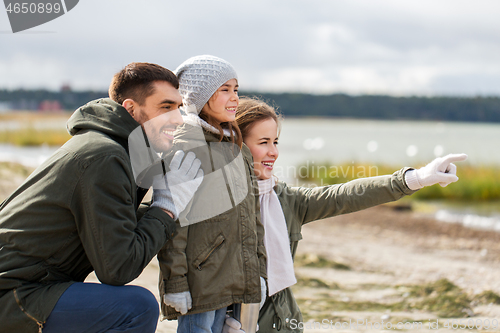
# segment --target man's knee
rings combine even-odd
[[[159,306],[157,301],[154,295],[148,290],[142,287],[136,286],[127,286],[130,290],[131,304],[133,304],[134,308],[133,312],[137,315],[144,317],[148,317],[152,320],[157,321],[159,316]]]
[[[53,311],[47,320],[44,331],[51,332],[67,332],[70,327],[72,331],[89,332],[125,331],[136,333],[150,333],[155,332],[159,314],[159,306],[153,294],[147,289],[137,286],[111,286],[102,284],[86,283],[75,283],[62,295]]]

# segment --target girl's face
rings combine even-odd
[[[207,114],[214,118],[217,122],[221,123],[226,122],[231,122],[235,120],[236,108],[239,102],[238,93],[238,83],[236,79],[231,79],[224,84],[219,88],[205,105],[202,110]]]
[[[276,121],[269,117],[268,119],[262,120],[254,124],[247,135],[244,139],[244,143],[248,146],[253,156],[254,162],[254,170],[257,177],[261,180],[269,179],[272,175],[274,164],[279,154],[277,147],[278,141],[278,127]]]

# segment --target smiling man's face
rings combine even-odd
[[[126,107],[129,112],[132,116],[144,129],[147,135],[151,147],[157,152],[164,152],[168,150],[172,147],[173,133],[178,125],[183,123],[182,117],[179,108],[182,104],[182,99],[177,89],[167,82],[163,81],[156,81],[153,83],[154,93],[146,98],[144,104],[133,103],[132,112]]]

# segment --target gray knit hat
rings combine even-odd
[[[230,63],[220,58],[209,55],[202,55],[190,58],[182,63],[174,72],[179,80],[179,92],[182,97],[184,105],[184,110],[188,113],[194,113],[199,114],[203,107],[214,93],[227,81],[237,77],[236,72]]]

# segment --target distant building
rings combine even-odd
[[[60,89],[60,92],[71,92],[72,90],[71,86],[69,85],[71,84],[66,83],[62,85]]]
[[[40,103],[38,109],[39,111],[44,112],[62,112],[63,110],[61,103],[57,100],[45,100],[41,102]]]

